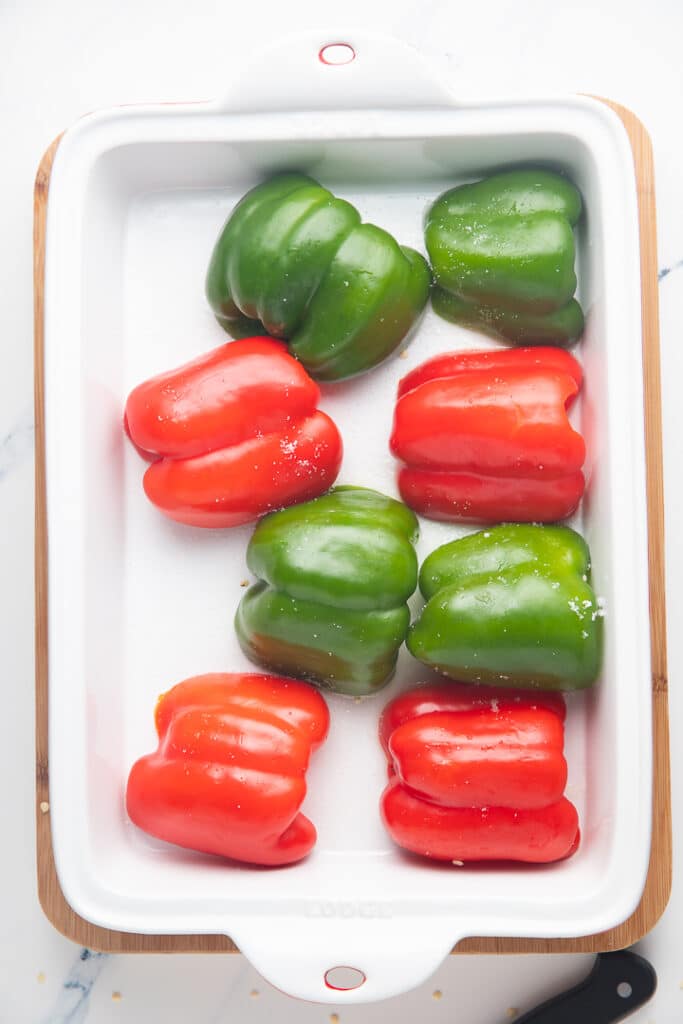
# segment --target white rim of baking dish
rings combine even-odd
[[[49,686],[50,789],[55,862],[65,896],[74,909],[96,924],[125,931],[228,933],[268,981],[294,995],[325,1002],[362,1002],[385,998],[423,982],[460,938],[473,935],[568,937],[603,931],[627,919],[638,903],[647,876],[651,806],[651,725],[645,467],[637,207],[631,150],[621,121],[603,104],[584,97],[459,105],[413,50],[394,41],[356,32],[348,34],[312,33],[284,40],[244,62],[226,96],[212,103],[121,108],[88,115],[62,137],[53,166],[48,209],[45,296],[46,455],[49,532],[61,540],[49,546],[49,679],[69,680],[67,694]],[[510,109],[532,113],[535,132],[557,132],[560,111],[563,131],[578,135],[597,157],[618,168],[624,187],[602,195],[611,228],[620,234],[623,263],[606,271],[633,286],[624,290],[624,308],[611,310],[611,331],[624,334],[622,391],[611,385],[607,433],[621,442],[612,449],[609,490],[621,527],[611,538],[617,606],[608,610],[617,620],[644,623],[643,632],[626,637],[623,648],[614,652],[617,675],[621,665],[642,677],[636,718],[615,707],[620,740],[616,786],[619,811],[614,847],[631,848],[633,870],[627,886],[616,872],[596,904],[589,898],[579,907],[558,901],[555,928],[533,907],[523,916],[462,915],[451,904],[424,906],[419,900],[294,904],[245,907],[233,902],[231,912],[177,906],[169,918],[151,897],[144,905],[111,893],[78,871],[79,852],[86,838],[68,806],[84,801],[84,781],[77,768],[85,763],[85,670],[78,642],[83,619],[84,537],[82,477],[69,471],[84,427],[80,409],[64,403],[70,377],[78,368],[78,345],[66,351],[53,343],[53,332],[78,338],[82,298],[59,254],[65,238],[78,236],[83,209],[80,201],[95,160],[103,149],[141,141],[224,141],[228,116],[233,140],[374,138],[379,139],[513,133],[505,118]],[[324,982],[327,970],[336,965],[359,966],[366,978],[360,987],[342,991]],[[320,55],[326,45],[349,46],[354,57],[346,64],[325,63]],[[266,62],[278,66],[281,88],[275,97],[268,79],[253,72]],[[240,81],[250,81],[249,94],[240,88]],[[634,835],[643,839],[633,855]]]

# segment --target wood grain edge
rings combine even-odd
[[[652,845],[648,875],[642,898],[635,912],[623,924],[597,935],[568,939],[470,937],[455,945],[453,953],[487,954],[580,953],[620,949],[632,944],[652,929],[663,912],[670,896],[672,873],[671,823],[664,569],[664,521],[657,262],[654,175],[651,144],[645,128],[632,112],[611,101],[602,100],[619,115],[630,138],[636,170],[640,224],[643,340],[649,541],[649,586],[652,657],[654,765]],[[38,168],[34,196],[34,314],[36,457],[35,465],[36,723],[36,792],[38,892],[42,909],[55,928],[75,942],[95,950],[117,953],[222,953],[239,951],[230,938],[214,935],[144,935],[106,930],[83,919],[69,906],[61,890],[54,862],[49,814],[40,810],[49,800],[48,721],[48,674],[47,533],[44,416],[43,330],[44,322],[44,269],[47,202],[52,163],[59,143],[57,138],[47,150]]]

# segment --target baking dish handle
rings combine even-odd
[[[234,940],[255,969],[271,984],[288,995],[313,1002],[343,1004],[374,1002],[401,994],[420,985],[434,973],[462,935],[453,936],[453,922],[437,917],[393,916],[384,905],[363,905],[341,902],[322,905],[303,917],[279,916],[270,918],[266,927],[258,916],[231,923],[230,931]]]
[[[216,109],[232,113],[278,111],[451,106],[455,104],[452,92],[417,50],[397,39],[363,32],[349,31],[338,33],[326,31],[310,31],[305,33],[282,37],[275,43],[254,52],[238,67],[224,96],[212,104]]]

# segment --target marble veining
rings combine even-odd
[[[666,266],[660,269],[658,273],[658,279],[660,282],[672,273],[683,268],[683,259],[681,259],[669,266]]]
[[[35,427],[32,409],[27,409],[4,437],[0,441],[0,481],[4,480],[6,476],[32,452],[34,448]]]
[[[110,955],[88,950],[84,947],[80,952],[63,984],[53,1008],[44,1019],[43,1024],[80,1024],[86,1020],[88,1012],[91,991]]]

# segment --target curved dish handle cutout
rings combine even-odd
[[[359,916],[294,917],[286,916],[269,920],[267,927],[259,916],[230,923],[230,934],[255,969],[271,984],[288,995],[313,1002],[343,1004],[374,1002],[400,994],[423,983],[440,965],[461,936],[453,936],[453,923],[433,918]]]
[[[451,106],[455,103],[451,92],[417,50],[395,39],[362,32],[331,33],[319,30],[284,37],[251,55],[237,70],[224,96],[212,104],[219,110],[234,113],[283,111]]]

